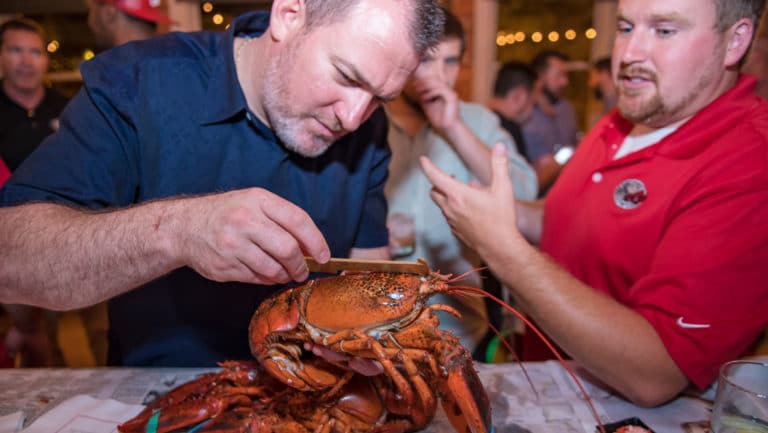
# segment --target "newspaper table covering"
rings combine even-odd
[[[99,369],[12,369],[0,371],[0,417],[21,411],[24,416],[24,427],[29,426],[42,415],[73,397],[85,395],[98,399],[113,400],[128,404],[147,404],[170,389],[210,369],[155,368],[149,369],[123,368],[103,368]],[[555,360],[542,363],[525,363],[525,369],[535,387],[528,382],[519,364],[477,364],[480,376],[487,390],[493,409],[494,433],[514,433],[563,432],[591,433],[595,431],[596,421],[577,387],[562,367]],[[593,386],[585,384],[603,422],[610,422],[637,415],[657,433],[683,432],[682,423],[708,419],[707,405],[696,399],[679,399],[665,407],[650,410],[638,408]],[[433,433],[454,431],[440,408],[434,420],[425,431]],[[106,433],[117,430],[111,429],[80,431],[87,433]]]

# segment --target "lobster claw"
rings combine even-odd
[[[441,394],[441,399],[444,411],[457,433],[469,432],[474,433],[489,433],[493,432],[491,408],[488,397],[478,375],[471,358],[465,350],[461,350],[461,353],[449,356],[446,363],[447,375],[439,383]]]

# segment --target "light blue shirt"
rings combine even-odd
[[[421,257],[427,260],[433,270],[456,276],[482,265],[479,256],[456,238],[452,232],[440,209],[428,196],[432,186],[420,167],[419,156],[425,155],[442,170],[465,184],[475,178],[455,150],[427,125],[411,138],[391,117],[388,138],[392,153],[385,193],[389,207],[389,214],[399,212],[411,215],[414,219],[416,240],[413,254],[400,259],[411,261]],[[510,161],[510,173],[517,198],[529,200],[535,199],[537,194],[537,180],[535,172],[517,151],[513,139],[500,125],[498,118],[493,112],[478,104],[459,102],[459,115],[476,136],[490,147],[500,141],[506,146]],[[459,309],[463,316],[461,322],[446,314],[440,314],[442,327],[454,330],[466,348],[473,350],[487,330],[485,305],[482,298],[461,298],[461,303],[455,298],[439,297],[439,302],[448,303]],[[463,279],[460,284],[481,287],[480,274],[476,272]]]

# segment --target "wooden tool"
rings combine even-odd
[[[305,257],[310,272],[336,273],[340,271],[364,271],[379,272],[406,273],[427,276],[430,272],[429,265],[424,259],[420,258],[415,262],[409,262],[378,260],[332,258],[326,263],[322,264],[317,262],[311,257]]]

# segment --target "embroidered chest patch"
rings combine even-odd
[[[617,186],[614,192],[614,201],[617,206],[622,209],[633,209],[640,205],[647,197],[647,190],[643,182],[637,179],[626,179]]]

